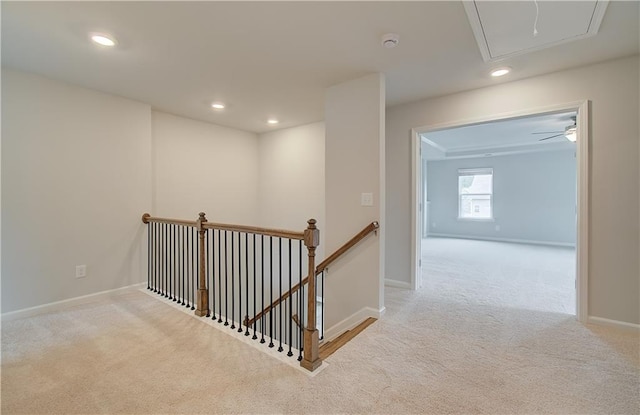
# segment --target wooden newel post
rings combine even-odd
[[[195,313],[198,316],[208,316],[210,313],[208,302],[209,297],[206,285],[206,259],[205,244],[206,230],[202,225],[207,222],[204,212],[200,212],[197,222],[197,230],[199,233],[199,284],[197,294],[197,307]]]
[[[304,354],[300,365],[309,371],[313,371],[321,365],[322,361],[319,356],[319,334],[317,329],[316,312],[316,289],[315,266],[315,252],[316,248],[319,244],[319,230],[315,227],[316,219],[309,219],[307,228],[304,232],[304,242],[308,252],[308,292],[307,315],[307,323],[304,332]]]

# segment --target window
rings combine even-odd
[[[458,170],[459,219],[493,219],[492,209],[493,183],[493,168],[475,168],[473,169],[462,169]]]

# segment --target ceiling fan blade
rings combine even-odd
[[[555,131],[553,132],[534,132],[530,134],[552,134],[561,133],[565,131]]]
[[[552,136],[541,139],[538,141],[542,141],[557,137],[563,136],[565,134],[563,133],[561,134],[559,134]]]

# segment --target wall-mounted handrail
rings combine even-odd
[[[255,322],[259,320],[265,315],[284,301],[291,295],[295,293],[310,280],[308,276],[299,283],[293,286],[290,291],[287,291],[272,303],[266,307],[252,318],[244,321],[244,326],[251,326]]]
[[[315,275],[318,275],[322,272],[332,263],[372,232],[376,231],[379,227],[379,223],[374,221],[362,230],[328,257],[317,266],[315,270]],[[245,319],[244,325],[250,326],[284,301],[291,295],[296,292],[309,281],[309,277],[306,277],[299,283],[293,286],[291,290],[284,293],[277,299],[257,314],[251,319]]]
[[[379,223],[376,221],[374,221],[357,234],[328,257],[317,266],[316,271],[316,275],[324,271],[328,266],[372,232],[376,231],[379,227]]]

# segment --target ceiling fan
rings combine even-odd
[[[563,136],[572,142],[575,142],[577,137],[577,132],[576,117],[572,115],[571,120],[573,121],[572,125],[567,126],[563,131],[545,132],[535,132],[531,134],[556,134],[551,136],[543,138],[537,141],[542,141],[547,140],[558,137]]]

